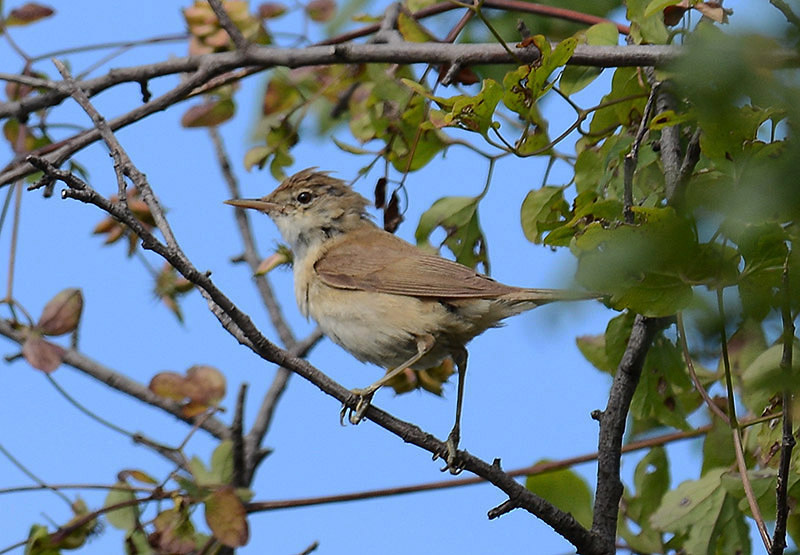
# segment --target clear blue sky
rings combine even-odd
[[[48,299],[64,287],[81,286],[86,301],[79,342],[81,351],[145,384],[159,370],[180,371],[199,363],[215,365],[227,375],[229,389],[224,405],[232,410],[238,383],[249,382],[248,424],[276,369],[248,352],[225,333],[196,292],[182,302],[187,324],[182,326],[154,297],[142,263],[125,257],[123,246],[102,247],[89,231],[104,216],[91,206],[25,193],[14,287],[14,297],[36,316]],[[507,469],[595,451],[597,426],[588,414],[604,406],[609,380],[587,364],[574,346],[576,335],[601,333],[612,313],[595,302],[545,308],[511,319],[505,329],[491,330],[471,344],[461,446],[488,461],[499,456]],[[491,486],[483,485],[436,492],[258,514],[250,518],[252,539],[242,553],[294,554],[319,540],[319,553],[344,553],[359,549],[377,553],[565,553],[571,547],[542,523],[521,510],[489,522],[485,513],[505,498]],[[339,404],[299,378],[292,378],[265,444],[276,451],[262,464],[254,484],[255,500],[269,500],[332,494],[441,480],[440,463],[367,421],[356,427],[338,425]],[[228,196],[205,130],[184,130],[178,124],[187,102],[126,129],[117,136],[161,198],[180,243],[199,268],[212,270],[215,282],[274,339],[245,268],[228,262],[242,250],[230,208],[221,204]],[[114,483],[118,470],[137,467],[161,479],[172,469],[162,458],[97,424],[65,402],[40,373],[21,361],[1,366],[0,443],[47,483]],[[495,279],[521,286],[560,287],[568,284],[572,260],[567,252],[554,253],[526,241],[519,225],[519,206],[529,190],[542,184],[543,161],[530,160],[498,162],[492,187],[480,208]],[[188,1],[106,2],[74,0],[51,2],[57,16],[26,29],[12,29],[15,40],[31,55],[64,47],[174,33],[184,29],[179,9]],[[171,417],[108,389],[64,366],[52,376],[82,403],[120,426],[175,445],[188,431]],[[455,148],[407,180],[410,203],[398,235],[411,240],[420,214],[442,195],[478,194],[485,182],[486,162]],[[263,75],[246,80],[238,94],[238,116],[221,128],[245,196],[261,196],[277,185],[268,172],[244,172],[242,162],[259,104]],[[67,521],[68,507],[51,492],[0,495],[0,549],[24,538],[31,522]],[[384,390],[375,397],[375,404],[443,438],[452,424],[455,390],[450,384],[443,399],[422,392],[398,397]],[[349,181],[366,161],[341,152],[329,140],[309,139],[294,149],[295,171],[314,164]],[[377,379],[381,370],[361,364],[325,340],[312,353],[310,361],[348,387],[361,387]],[[76,156],[100,191],[113,192],[117,186],[106,150],[97,144]],[[313,328],[296,310],[289,271],[270,275],[290,324],[301,338]],[[108,118],[126,112],[139,101],[138,87],[129,85],[95,98],[96,107]],[[185,55],[185,44],[144,47],[111,62],[114,67]],[[121,552],[121,533],[110,527],[83,550],[84,554]],[[7,458],[0,456],[0,488],[31,483]],[[262,253],[267,253],[279,236],[265,216],[254,223]],[[50,122],[89,121],[69,100],[51,115]],[[208,460],[214,443],[201,432],[190,441],[186,453]],[[22,64],[0,39],[0,72],[17,72]],[[673,468],[673,482],[698,476],[695,464]],[[75,73],[99,59],[95,53],[72,58]],[[9,224],[0,233],[0,261],[8,260]],[[151,83],[155,95],[176,84],[174,76]],[[378,173],[356,183],[356,189],[368,196]],[[92,508],[103,504],[104,493],[80,493]],[[698,443],[679,446],[673,453],[683,457],[697,452]],[[577,468],[593,485],[595,468],[590,463]],[[548,182],[560,185],[569,179],[561,167]],[[630,476],[636,456],[624,459],[623,471]],[[5,340],[0,353],[14,354],[17,346]],[[1,143],[0,160],[11,158],[6,143]],[[725,4],[744,13],[743,1]],[[36,67],[56,76],[49,62]]]

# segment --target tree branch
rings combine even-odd
[[[237,49],[242,50],[246,50],[250,45],[249,41],[245,38],[241,32],[231,19],[220,0],[207,0],[216,15],[220,25],[228,34]]]
[[[287,324],[270,285],[265,276],[256,273],[261,260],[258,254],[254,236],[247,211],[236,207],[234,214],[244,245],[243,257],[250,270],[257,288],[266,307],[272,324],[286,348],[296,356],[303,358],[323,335],[318,329],[307,338],[298,343]],[[259,463],[267,453],[261,446],[271,423],[276,406],[286,388],[291,372],[283,368],[278,368],[271,385],[264,397],[253,425],[244,438],[246,470],[245,475],[245,483],[250,483]],[[210,127],[209,132],[223,176],[228,186],[228,192],[234,199],[241,196],[237,180],[233,173],[220,133],[216,127]]]
[[[597,486],[593,514],[592,533],[596,535],[604,553],[610,554],[615,553],[615,545],[620,499],[624,490],[619,475],[620,467],[621,447],[630,403],[639,380],[646,357],[655,335],[672,320],[664,318],[652,318],[636,315],[628,343],[614,377],[606,409],[599,415],[600,429],[598,444],[598,457]]]
[[[794,435],[792,413],[793,393],[787,386],[782,393],[783,409],[781,452],[777,478],[776,499],[776,520],[772,540],[770,555],[779,555],[783,553],[786,547],[786,539],[787,523],[789,512],[788,489],[792,451],[796,443]],[[791,313],[791,294],[789,276],[789,262],[792,251],[788,252],[784,263],[781,290],[782,299],[781,306],[781,312],[783,328],[781,370],[788,383],[792,374],[795,327]]]
[[[262,70],[277,66],[294,68],[314,65],[353,64],[377,62],[409,64],[416,63],[443,64],[463,59],[463,65],[513,63],[513,58],[497,43],[462,44],[402,42],[390,44],[352,44],[320,45],[301,48],[254,47],[244,51],[234,51],[171,59],[161,62],[111,70],[106,75],[78,82],[89,97],[120,83],[146,81],[157,77],[197,71],[206,66],[214,76],[246,66],[260,66]],[[608,67],[651,65],[658,66],[675,59],[682,52],[680,47],[654,45],[600,46],[578,45],[569,64]],[[58,90],[0,105],[0,118],[11,117],[23,118],[28,113],[58,104],[70,95],[60,86]],[[780,62],[797,61],[797,53],[777,52],[765,57],[768,65],[771,57]],[[534,62],[539,56],[535,48],[519,49],[517,55],[525,62]]]
[[[71,198],[96,206],[125,224],[142,239],[143,247],[159,254],[187,279],[203,290],[226,317],[222,318],[215,312],[224,328],[238,337],[239,331],[247,341],[243,343],[264,359],[289,369],[315,385],[325,393],[348,405],[355,404],[355,395],[303,359],[297,357],[273,344],[259,331],[250,318],[235,305],[216,286],[207,274],[199,271],[186,259],[156,239],[130,212],[111,202],[74,176],[65,181],[70,187],[62,191],[62,198]],[[463,468],[483,477],[506,493],[514,507],[523,508],[541,519],[576,547],[579,552],[591,555],[602,553],[596,546],[594,536],[570,515],[529,491],[496,465],[491,465],[465,451],[459,451],[458,456]],[[446,444],[412,424],[403,421],[371,405],[366,412],[366,418],[403,439],[437,456],[447,452]],[[45,160],[28,157],[51,177],[61,179],[63,173],[49,165]]]

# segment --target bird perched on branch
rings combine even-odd
[[[370,362],[389,370],[382,378],[366,388],[352,390],[355,400],[342,408],[342,415],[356,425],[364,416],[374,393],[406,369],[428,370],[451,356],[458,369],[458,379],[455,423],[447,439],[446,463],[452,474],[461,471],[457,459],[468,342],[505,318],[553,301],[591,299],[598,295],[561,290],[520,288],[502,284],[463,265],[423,251],[375,225],[366,211],[369,201],[340,180],[312,168],[304,170],[288,178],[270,194],[260,199],[233,199],[225,202],[233,206],[258,210],[269,215],[294,253],[293,271],[296,299],[301,312],[313,318],[328,337],[361,361]]]

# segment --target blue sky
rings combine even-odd
[[[250,383],[247,422],[251,422],[275,371],[226,334],[196,292],[182,302],[187,324],[181,325],[153,296],[143,264],[125,257],[123,246],[102,247],[89,231],[104,216],[92,207],[28,192],[24,194],[13,296],[35,315],[61,288],[82,287],[86,304],[80,332],[80,351],[144,383],[161,370],[183,371],[195,363],[219,367],[228,378],[227,423],[239,382]],[[499,456],[507,469],[595,451],[597,428],[590,411],[604,407],[609,381],[582,358],[575,345],[575,336],[601,333],[613,313],[596,303],[544,307],[510,320],[505,328],[491,330],[471,343],[461,446],[488,461]],[[545,525],[521,510],[489,522],[485,512],[505,500],[492,486],[482,485],[436,492],[258,514],[250,517],[252,541],[241,553],[296,553],[319,540],[319,553],[342,553],[362,548],[375,553],[441,552],[565,553],[571,547]],[[338,425],[339,404],[299,378],[292,378],[265,444],[275,450],[261,466],[253,487],[257,501],[333,494],[441,480],[440,463],[367,421],[356,427]],[[228,196],[206,131],[181,129],[179,120],[188,102],[120,131],[118,137],[139,169],[145,173],[164,204],[178,240],[198,268],[211,270],[214,281],[272,337],[276,338],[244,266],[229,263],[241,250],[231,208],[221,204]],[[0,444],[48,483],[114,483],[118,470],[137,467],[161,479],[173,469],[161,457],[98,424],[73,408],[27,363],[18,361],[0,366]],[[519,225],[519,206],[528,191],[541,185],[544,160],[500,160],[489,192],[480,207],[495,279],[520,286],[563,287],[569,283],[571,256],[528,243]],[[32,55],[62,47],[175,33],[184,29],[179,9],[188,2],[101,2],[72,0],[51,2],[57,16],[31,27],[13,29],[14,39]],[[70,368],[62,367],[52,377],[82,403],[120,426],[171,444],[178,444],[189,430],[171,417],[106,388]],[[462,149],[455,148],[407,180],[410,205],[398,234],[411,241],[418,217],[440,196],[479,193],[484,185],[487,163]],[[265,77],[255,75],[241,85],[236,118],[221,127],[244,196],[262,196],[277,185],[268,172],[245,172],[242,165]],[[31,522],[68,521],[68,507],[51,492],[0,495],[0,549],[23,539]],[[375,404],[444,438],[452,423],[456,388],[451,383],[443,399],[421,392],[396,397],[389,390],[378,393]],[[327,139],[308,139],[294,148],[295,170],[316,165],[350,181],[367,161],[341,152]],[[380,376],[380,370],[360,363],[326,340],[311,353],[310,361],[348,387],[363,387]],[[109,157],[102,146],[95,145],[77,155],[98,190],[110,193],[117,188]],[[290,271],[275,271],[270,277],[291,326],[300,338],[314,329],[295,308]],[[123,113],[139,102],[138,87],[129,85],[94,98],[97,108],[108,118]],[[185,45],[179,43],[140,48],[113,61],[112,66],[139,64],[185,54]],[[121,533],[111,527],[82,550],[85,554],[121,552]],[[262,255],[280,238],[273,224],[263,216],[253,221]],[[0,456],[0,488],[31,483],[8,459]],[[186,452],[208,461],[214,442],[200,432],[190,440]],[[49,120],[90,122],[71,101],[66,101]],[[22,64],[0,40],[0,72],[17,72]],[[697,464],[680,464],[673,472],[673,482],[698,476]],[[95,53],[71,58],[76,73],[98,59]],[[698,442],[679,445],[671,451],[680,458],[698,453]],[[10,226],[0,232],[0,260],[8,260]],[[369,197],[377,172],[355,183],[355,188]],[[81,492],[91,507],[102,505],[104,493]],[[151,83],[154,94],[175,85],[175,77]],[[570,177],[558,167],[548,184],[564,184]],[[595,467],[588,463],[576,469],[593,484]],[[630,476],[638,456],[625,457],[622,470]],[[16,345],[3,340],[0,354],[15,354]],[[57,71],[46,61],[38,66],[53,78]],[[0,159],[9,160],[8,146],[0,143]],[[736,11],[746,2],[726,2]]]

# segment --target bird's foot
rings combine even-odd
[[[455,429],[450,432],[445,443],[446,451],[440,454],[434,454],[434,461],[441,456],[445,462],[445,466],[439,470],[443,471],[449,471],[451,475],[459,475],[464,469],[464,461],[460,460],[458,449],[457,450],[460,437],[459,431]]]
[[[343,406],[340,413],[340,424],[344,426],[345,416],[352,425],[358,425],[364,417],[375,391],[374,389],[367,388],[365,389],[354,389],[350,391],[356,397],[355,406],[354,408],[350,402],[346,402]]]

